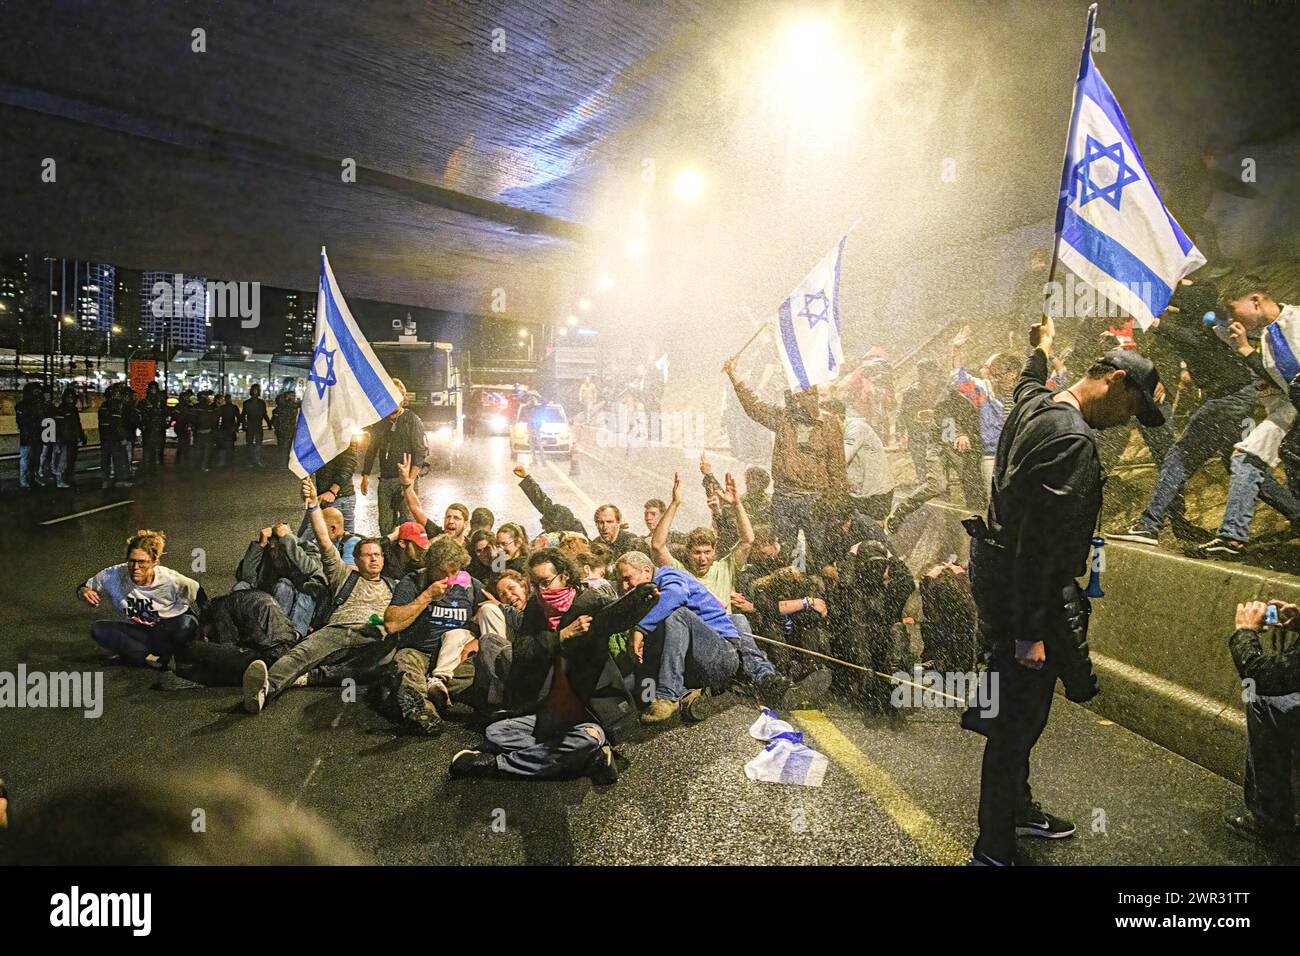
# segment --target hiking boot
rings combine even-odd
[[[399,712],[403,720],[422,733],[429,736],[438,734],[442,728],[442,721],[436,709],[422,693],[403,682],[396,693]]]
[[[1056,817],[1042,810],[1041,805],[1037,802],[1033,802],[1016,814],[1016,835],[1021,836],[1051,839],[1064,839],[1074,835],[1075,827],[1073,823]]]
[[[759,701],[762,705],[775,709],[783,708],[786,696],[794,683],[788,678],[776,672],[754,683],[754,687]]]
[[[449,768],[450,775],[454,777],[477,778],[484,778],[496,776],[498,772],[498,768],[496,755],[475,750],[465,749],[454,755]]]
[[[1123,532],[1109,534],[1108,539],[1115,541],[1121,541],[1152,546],[1158,545],[1158,532],[1150,530],[1140,522],[1136,522]]]
[[[670,720],[679,714],[680,706],[679,701],[656,699],[650,705],[640,716],[640,723],[648,725],[660,724]]]

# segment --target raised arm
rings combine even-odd
[[[427,515],[423,510],[417,493],[415,489],[415,481],[411,474],[413,469],[411,455],[408,453],[403,455],[402,461],[396,467],[403,484],[406,503],[411,512],[414,521],[422,525],[427,522]]]
[[[655,529],[652,535],[650,545],[653,558],[657,566],[670,566],[674,562],[668,547],[668,542],[673,521],[681,503],[681,480],[679,472],[675,472],[671,500]]]
[[[725,477],[726,488],[723,494],[723,501],[734,506],[739,537],[739,541],[730,552],[734,563],[734,569],[738,571],[744,568],[755,539],[754,531],[740,495],[738,494],[734,477],[728,472]]]
[[[723,371],[729,377],[742,408],[752,420],[770,430],[775,431],[779,428],[782,417],[782,410],[777,406],[763,401],[741,381],[737,372],[734,359],[728,359],[723,366]]]

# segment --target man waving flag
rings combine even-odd
[[[295,433],[289,467],[299,477],[305,478],[346,449],[355,432],[389,415],[399,407],[402,397],[361,333],[337,285],[323,247],[316,315],[315,346]]]
[[[1061,262],[1132,316],[1144,330],[1164,311],[1179,280],[1207,262],[1166,208],[1144,164],[1117,100],[1092,61],[1091,42],[1097,7],[1094,3],[1089,10],[1088,26],[1076,86],[1056,219],[1057,254]]]
[[[836,379],[844,362],[840,333],[839,287],[840,267],[846,235],[817,265],[781,305],[775,320],[775,336],[790,389],[798,391]]]

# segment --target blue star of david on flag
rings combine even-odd
[[[323,398],[327,389],[337,384],[337,379],[334,368],[334,360],[337,350],[329,350],[325,348],[325,339],[323,335],[313,355],[307,379],[316,385],[318,397]],[[324,358],[325,368],[323,374],[318,371],[318,360]]]
[[[1110,146],[1105,146],[1089,134],[1086,138],[1084,155],[1074,166],[1071,187],[1071,200],[1078,198],[1079,209],[1098,198],[1105,199],[1115,210],[1120,210],[1123,188],[1141,180],[1133,168],[1126,163],[1122,141],[1118,140]],[[1114,163],[1116,170],[1114,181],[1106,184],[1098,183],[1093,168],[1099,160],[1109,160]]]
[[[799,315],[808,319],[809,329],[821,322],[829,322],[829,314],[830,302],[824,290],[820,290],[810,295],[804,295],[804,306]]]

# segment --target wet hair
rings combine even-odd
[[[770,473],[766,469],[756,466],[749,466],[744,472],[746,493],[765,492],[771,483]]]
[[[1231,303],[1256,293],[1273,298],[1268,283],[1255,273],[1246,273],[1233,276],[1223,281],[1219,286],[1219,304],[1226,309]]]
[[[597,555],[593,551],[587,550],[573,556],[573,562],[580,569],[584,567],[589,567],[594,570],[603,572],[606,566],[606,561]]]
[[[160,531],[145,529],[139,529],[127,539],[126,548],[126,553],[136,550],[143,550],[156,562],[161,558],[165,548],[165,534]]]
[[[569,556],[557,548],[547,548],[547,549],[535,552],[529,557],[527,564],[530,571],[539,566],[548,563],[552,565],[558,575],[565,575],[567,586],[572,586],[580,579],[580,575]]]
[[[7,864],[78,866],[176,865],[356,865],[365,861],[348,843],[314,815],[294,807],[231,772],[198,767],[188,772],[81,784],[60,790],[37,804],[24,817],[5,847]],[[208,831],[196,833],[193,826],[194,807],[202,807]]]
[[[753,525],[754,539],[754,547],[763,547],[771,544],[777,540],[774,527],[768,524]]]
[[[463,516],[464,520],[468,523],[470,519],[470,509],[464,504],[458,502],[454,502],[446,507],[446,512],[457,511]]]
[[[472,559],[475,554],[480,543],[486,542],[492,545],[495,545],[495,537],[490,530],[481,528],[472,532],[469,537],[467,543],[467,549]]]
[[[354,554],[359,556],[363,548],[369,544],[373,544],[378,547],[382,556],[384,552],[384,545],[385,539],[378,537],[362,537],[357,542],[354,549]]]
[[[514,581],[522,587],[526,597],[531,590],[530,584],[527,577],[514,569],[507,569],[500,574],[496,576],[493,592],[502,581],[509,580]]]
[[[630,568],[641,571],[649,570],[653,573],[654,565],[650,558],[646,555],[639,551],[628,551],[621,555],[615,563],[615,568],[625,565]]]
[[[515,543],[521,553],[526,556],[529,552],[529,540],[522,526],[516,523],[507,523],[501,525],[497,530],[497,535],[504,533]]]
[[[470,517],[470,526],[474,529],[491,529],[495,524],[495,517],[492,511],[484,507],[478,507],[472,510]]]
[[[444,565],[454,565],[458,571],[463,569],[468,565],[470,558],[464,546],[455,539],[447,535],[440,535],[431,541],[424,553],[424,567],[431,573],[440,573]]]
[[[603,504],[596,508],[593,516],[593,520],[598,520],[598,515],[605,510],[612,510],[614,513],[618,522],[622,523],[622,517],[620,509],[615,504]]]
[[[697,527],[689,532],[686,542],[686,547],[688,551],[702,545],[708,545],[716,548],[717,544],[717,534],[712,528],[704,527]]]
[[[662,513],[667,510],[667,504],[661,499],[653,498],[646,501],[643,507],[645,509],[649,509],[653,508]]]

